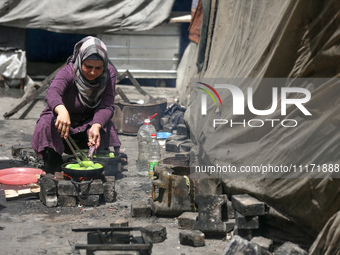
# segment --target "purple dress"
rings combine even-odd
[[[57,115],[52,111],[57,105],[64,104],[69,113],[71,121],[70,135],[80,132],[87,131],[93,123],[98,123],[103,127],[100,131],[101,139],[99,150],[113,146],[121,146],[120,142],[112,121],[114,110],[114,104],[115,88],[116,74],[114,68],[109,64],[110,77],[107,85],[102,95],[102,99],[100,103],[97,107],[92,109],[85,106],[80,102],[77,89],[73,77],[73,63],[69,63],[59,71],[47,90],[45,99],[47,103],[47,107],[42,112],[37,122],[32,139],[31,145],[36,153],[41,154],[45,147],[49,147],[53,149],[60,155],[64,152],[63,138],[60,137],[60,134],[54,124]]]

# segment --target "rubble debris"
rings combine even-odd
[[[234,209],[244,216],[254,216],[265,215],[266,213],[266,207],[265,203],[262,202],[251,196],[247,194],[243,194],[239,195],[233,195],[232,198],[232,204]]]
[[[237,235],[235,235],[227,245],[222,255],[246,254],[257,255],[269,255],[270,253],[265,249],[258,245],[259,244],[252,243],[244,239]]]
[[[193,230],[194,228],[195,223],[197,222],[198,214],[199,213],[193,212],[185,212],[179,216],[178,219],[178,224],[180,228],[189,230]]]
[[[152,212],[150,204],[147,202],[135,202],[131,204],[131,216],[134,217],[138,217],[143,218],[150,217]]]
[[[179,233],[180,244],[185,245],[193,246],[194,247],[198,247],[205,246],[205,234],[198,230],[184,230]]]
[[[222,211],[221,206],[227,202],[227,195],[223,194],[223,195],[195,195],[195,201],[198,206],[199,213],[198,216],[198,220],[195,224],[194,229],[202,231],[206,235],[210,235],[215,236],[224,235],[225,237],[226,231],[226,227],[222,220]]]
[[[144,227],[144,232],[148,238],[149,238],[152,243],[158,243],[162,242],[167,238],[167,234],[166,227],[163,226],[158,224],[154,224]]]
[[[274,254],[277,255],[307,255],[307,252],[301,248],[300,247],[299,245],[289,242],[285,242],[285,243],[276,249],[274,250]]]
[[[253,237],[250,241],[251,243],[255,243],[262,247],[263,248],[269,251],[270,252],[272,252],[273,246],[273,240],[260,236],[255,236],[257,237]]]

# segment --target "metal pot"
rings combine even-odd
[[[111,158],[107,155],[110,153],[114,153],[112,151],[106,152],[108,151],[101,151],[96,154],[96,156],[95,160],[104,165],[104,172],[106,176],[115,176],[117,177],[121,169],[121,167],[120,163],[122,163],[122,155],[118,153],[114,152],[115,156],[116,157]]]
[[[89,177],[94,177],[98,176],[104,171],[104,167],[91,170],[78,170],[66,168],[66,164],[67,165],[73,162],[71,162],[70,162],[63,164],[61,167],[63,172],[67,175],[74,178]],[[103,162],[94,161],[94,163],[99,163],[103,165]],[[74,162],[74,163],[78,163],[76,162]]]

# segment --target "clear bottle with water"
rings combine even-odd
[[[160,153],[160,145],[157,139],[157,137],[155,133],[151,134],[151,141],[149,145],[149,152],[148,167],[149,165],[148,171],[148,175],[149,179],[153,179],[153,170],[155,166],[158,166],[161,158]]]
[[[150,119],[145,119],[143,124],[140,128],[137,135],[138,143],[138,155],[136,164],[139,174],[147,176],[148,174],[148,169],[149,149],[149,145],[151,141],[151,134],[156,133],[156,129],[155,128],[151,123]]]

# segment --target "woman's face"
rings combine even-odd
[[[99,77],[102,73],[104,69],[104,64],[102,60],[94,60],[86,59],[82,64],[82,72],[86,79],[90,81],[94,80]]]

